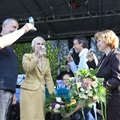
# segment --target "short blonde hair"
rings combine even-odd
[[[115,33],[111,30],[104,30],[106,31],[97,32],[94,36],[94,37],[97,41],[100,36],[104,42],[111,48],[113,49],[117,49],[119,46],[119,39]]]
[[[42,37],[38,36],[39,37],[35,37],[32,41],[31,46],[34,52],[35,48],[35,45],[37,41],[43,41],[44,46],[46,43],[46,42]]]

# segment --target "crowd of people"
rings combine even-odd
[[[120,120],[120,52],[117,50],[119,46],[119,39],[117,35],[111,30],[104,30],[96,33],[94,37],[97,42],[97,46],[100,51],[105,53],[103,57],[99,61],[94,53],[89,51],[88,42],[86,38],[82,36],[76,37],[73,40],[73,48],[78,55],[79,59],[78,65],[77,66],[72,56],[69,54],[66,59],[67,60],[66,65],[69,69],[63,72],[59,77],[63,79],[64,87],[71,90],[71,88],[68,81],[69,77],[73,76],[73,73],[84,68],[87,70],[91,68],[98,68],[98,72],[96,75],[97,77],[104,78],[104,81],[102,85],[106,87],[110,91],[111,97],[107,98],[107,110],[106,108],[107,116],[107,120]],[[46,41],[41,37],[37,37],[32,40],[31,48],[32,47],[34,53],[25,53],[23,56],[22,64],[26,77],[21,86],[20,101],[20,120],[45,120],[45,112],[44,108],[45,104],[45,83],[47,87],[50,94],[51,93],[55,93],[53,80],[51,74],[50,65],[49,60],[45,57],[46,53],[45,45]],[[31,30],[37,30],[31,23],[26,23],[22,28],[18,29],[19,27],[17,20],[12,18],[8,18],[3,22],[2,26],[2,30],[0,34],[0,69],[1,67],[0,74],[0,120],[9,120],[9,116],[12,103],[15,103],[15,94],[16,84],[18,72],[18,64],[17,60],[18,58],[11,45],[16,41],[23,35]],[[96,111],[93,104],[92,110],[87,107],[84,108],[85,120],[97,120]],[[72,113],[74,115],[65,116],[70,118],[70,120],[84,120],[81,113],[81,107]]]

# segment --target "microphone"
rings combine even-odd
[[[69,55],[71,56],[73,53],[73,48],[71,48],[68,54]]]

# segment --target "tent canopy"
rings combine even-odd
[[[33,17],[35,21],[35,25],[37,29],[37,32],[30,32],[25,35],[21,38],[19,42],[30,42],[33,38],[37,36],[41,36],[45,38],[46,39],[66,39],[71,38],[77,35],[81,35],[90,36],[94,35],[94,33],[98,31],[107,29],[111,29],[117,33],[118,35],[120,32],[120,0],[0,0],[0,27],[2,23],[6,18],[12,18],[10,17],[17,19],[21,27],[28,21],[28,17],[32,16]]]

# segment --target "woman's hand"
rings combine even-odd
[[[37,54],[37,58],[38,60],[41,56],[45,56],[46,54],[46,50],[40,50]]]
[[[46,50],[43,50],[39,51],[40,56],[42,56],[46,55]]]
[[[93,52],[88,51],[87,56],[86,56],[89,62],[90,62],[94,59]]]

